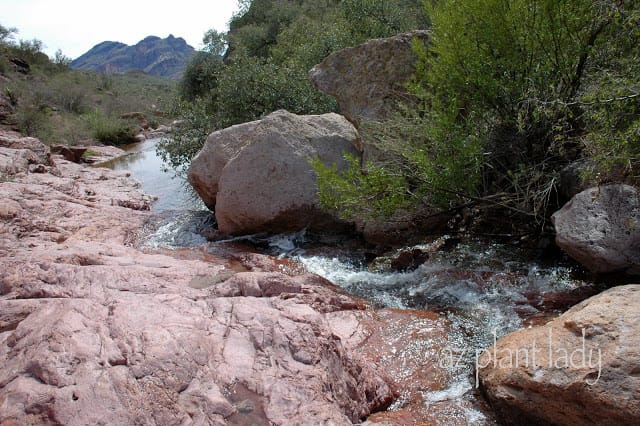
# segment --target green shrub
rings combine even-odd
[[[47,111],[39,107],[29,106],[28,106],[18,108],[16,115],[17,126],[21,132],[29,136],[39,137],[42,131],[45,129],[48,117]]]
[[[640,5],[636,2],[594,2],[590,0],[509,0],[434,0],[424,3],[433,25],[431,43],[427,51],[419,42],[414,47],[419,58],[415,76],[409,87],[419,101],[417,105],[407,106],[400,115],[365,132],[365,143],[379,150],[378,161],[364,166],[364,174],[336,176],[321,168],[321,199],[329,201],[325,205],[350,213],[367,215],[370,200],[390,198],[379,207],[383,213],[391,211],[387,206],[406,206],[395,201],[399,193],[418,210],[425,205],[453,206],[475,202],[495,203],[543,224],[562,201],[556,191],[560,170],[580,156],[591,159],[596,170],[604,173],[613,168],[624,169],[631,178],[637,179],[640,162],[640,66],[637,59],[640,53]],[[395,178],[393,190],[374,184],[381,179],[378,173],[367,173],[380,168]]]
[[[157,148],[158,154],[168,166],[178,174],[184,174],[190,163],[193,158],[202,147],[207,137],[208,133],[214,129],[213,118],[208,109],[207,103],[202,100],[198,100],[195,102],[179,102],[174,106],[175,110],[180,112],[181,122],[180,126],[174,126],[173,131],[168,137],[162,139]]]
[[[113,145],[120,145],[130,143],[136,141],[133,132],[135,126],[132,122],[117,118],[115,118],[104,115],[97,111],[84,115],[95,139],[102,143]]]
[[[328,166],[318,159],[312,159],[311,164],[318,174],[319,199],[322,206],[329,210],[337,211],[343,219],[350,220],[356,218],[377,218],[389,216],[395,211],[407,205],[409,198],[405,190],[405,178],[394,173],[390,169],[370,163],[367,167],[367,173],[363,175],[359,158],[348,155],[346,157],[349,166],[346,171],[339,172],[335,164]]]

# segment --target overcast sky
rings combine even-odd
[[[180,0],[176,1],[144,0],[106,0],[101,1],[79,0],[0,0],[0,24],[6,27],[14,27],[18,29],[17,39],[39,39],[45,44],[45,53],[52,57],[59,48],[67,56],[74,59],[83,54],[96,44],[103,41],[117,41],[132,45],[152,34],[164,38],[170,34],[183,38],[192,46],[197,49],[202,46],[202,37],[208,29],[214,28],[220,31],[226,31],[228,23],[233,13],[238,9],[237,0]]]

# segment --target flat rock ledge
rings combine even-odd
[[[149,199],[127,173],[75,164],[49,153],[48,148],[32,138],[20,141],[13,135],[13,147],[1,146],[2,157],[21,160],[3,163],[0,190],[0,425],[62,424],[67,425],[110,424],[197,425],[250,424],[310,424],[352,425],[389,406],[413,374],[421,374],[426,387],[445,386],[422,368],[434,356],[433,335],[423,333],[418,340],[431,350],[411,350],[412,357],[390,358],[385,351],[395,353],[401,330],[408,330],[407,337],[441,321],[421,313],[375,312],[323,279],[295,268],[282,268],[282,261],[254,254],[239,257],[246,272],[236,273],[238,259],[220,259],[201,250],[144,250],[134,246],[140,232],[150,218]],[[416,339],[402,342],[408,354]],[[420,388],[413,387],[410,395],[420,395]]]

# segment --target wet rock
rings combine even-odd
[[[376,312],[370,311],[343,311],[330,314],[329,319],[333,332],[344,341],[348,348],[355,350],[360,356],[373,362],[377,369],[386,373],[390,385],[395,393],[395,401],[388,410],[370,416],[364,424],[369,425],[407,425],[430,424],[464,425],[471,424],[491,424],[491,414],[483,407],[479,407],[473,398],[460,395],[456,398],[448,396],[452,380],[450,372],[442,366],[451,330],[448,321],[437,313],[425,311],[406,311],[385,309]],[[479,410],[485,410],[482,414]]]
[[[640,195],[637,189],[629,185],[613,184],[588,189],[578,194],[559,211],[552,216],[556,231],[556,243],[571,256],[593,272],[600,273],[622,272],[635,275],[640,274]]]
[[[347,166],[343,153],[358,155],[355,145],[358,140],[358,134],[350,123],[337,114],[327,114],[319,116],[299,116],[283,111],[277,111],[258,122],[237,126],[212,134],[204,148],[193,161],[189,173],[189,180],[209,207],[215,206],[216,220],[221,232],[232,235],[265,232],[271,233],[299,231],[303,229],[333,233],[348,229],[347,225],[320,208],[317,192],[316,174],[308,161],[317,157],[327,164],[336,164],[340,170]]]
[[[397,250],[389,255],[374,258],[369,265],[369,269],[375,272],[404,272],[413,271],[417,269],[429,259],[430,255],[435,253],[447,244],[450,237],[446,236],[435,239],[428,243],[423,242],[422,244],[411,247],[405,247]]]
[[[417,248],[415,249],[407,250],[403,250],[398,253],[393,259],[392,257],[390,265],[392,270],[401,272],[414,270],[424,263],[428,258],[428,254],[422,250]]]
[[[310,73],[311,82],[320,90],[335,97],[338,101],[341,113],[357,126],[363,120],[381,120],[396,108],[398,100],[407,100],[408,94],[405,85],[413,75],[415,70],[414,65],[417,58],[411,46],[412,39],[417,38],[426,44],[429,39],[429,31],[417,31],[388,38],[372,40],[358,46],[341,50],[330,55],[321,63],[315,66]]]
[[[638,373],[640,340],[637,317],[637,307],[640,303],[640,285],[629,285],[611,289],[581,303],[543,327],[536,327],[514,332],[500,339],[496,346],[486,351],[479,360],[478,373],[484,393],[497,413],[505,424],[518,424],[599,425],[603,424],[634,425],[640,423],[640,377]]]
[[[120,148],[114,146],[108,145],[100,145],[96,146],[86,146],[87,150],[84,155],[83,162],[91,164],[98,166],[108,162],[118,157],[126,155],[126,152]]]
[[[163,137],[172,132],[172,128],[168,126],[164,125],[159,125],[158,127],[154,129],[150,129],[145,132],[147,139],[155,138],[159,138]]]
[[[425,207],[419,214],[399,211],[387,220],[383,219],[375,219],[357,220],[356,224],[356,228],[366,241],[379,247],[387,249],[394,247],[405,246],[408,244],[418,244],[425,239],[425,234],[445,234],[448,230],[447,223],[451,220],[450,216],[446,214],[438,214],[434,208],[432,214],[426,214],[429,208]]]

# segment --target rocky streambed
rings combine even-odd
[[[534,263],[505,246],[480,242],[438,240],[417,248],[427,256],[415,271],[393,272],[383,260],[373,270],[367,263],[367,252],[353,245],[349,251],[303,233],[271,237],[249,236],[208,243],[203,236],[212,225],[210,214],[193,211],[153,211],[151,197],[144,194],[129,172],[77,164],[52,154],[37,140],[10,133],[0,134],[0,257],[0,424],[362,424],[495,424],[495,409],[503,420],[527,411],[525,385],[539,395],[537,403],[559,395],[574,405],[590,395],[581,378],[595,380],[594,371],[575,370],[574,381],[558,387],[559,375],[568,369],[510,370],[491,368],[476,369],[483,350],[510,331],[547,322],[573,304],[600,290],[574,277],[567,265]],[[573,310],[572,328],[598,323],[591,333],[614,355],[602,356],[598,394],[607,410],[637,401],[633,363],[634,335],[624,321],[637,293],[631,286]],[[552,323],[567,343],[566,324],[561,317]],[[583,385],[582,394],[569,398],[559,390]],[[611,336],[625,338],[627,353],[607,341]],[[480,389],[488,390],[492,409],[481,395]],[[604,313],[599,316],[583,316],[589,309]],[[627,421],[636,408],[626,405]],[[623,391],[615,391],[615,383],[623,383]],[[607,309],[607,303],[617,305],[618,311]]]

